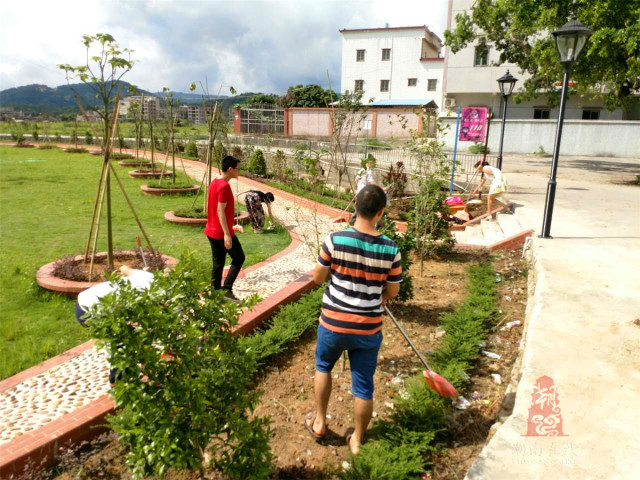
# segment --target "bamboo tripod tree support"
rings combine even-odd
[[[89,259],[89,248],[92,247],[91,251],[89,273],[89,280],[92,280],[97,247],[97,243],[99,235],[102,210],[105,198],[107,201],[107,219],[109,227],[111,222],[110,201],[110,174],[112,173],[129,206],[141,232],[145,239],[152,254],[156,254],[148,236],[114,168],[110,163],[109,159],[112,148],[112,142],[115,132],[118,119],[120,89],[119,87],[116,97],[112,123],[108,131],[108,136],[103,140],[104,150],[104,159],[102,165],[96,198],[94,206],[87,245],[84,256],[85,264]],[[113,248],[111,238],[108,238],[108,266],[113,269]],[[109,237],[111,232],[107,232]]]

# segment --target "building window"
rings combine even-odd
[[[534,119],[549,119],[550,117],[550,109],[548,108],[534,108]]]
[[[437,87],[437,79],[428,79],[428,91],[435,91]]]
[[[380,91],[383,92],[388,92],[389,90],[389,80],[381,80],[380,83]]]
[[[364,81],[362,80],[355,80],[355,85],[354,90],[355,92],[362,91],[363,91],[363,87]]]
[[[411,87],[415,87],[417,84],[417,78],[409,78],[408,81],[408,86]]]
[[[488,62],[488,55],[489,51],[487,47],[483,46],[479,46],[475,48],[474,66],[487,66]]]
[[[383,48],[382,51],[382,61],[389,61],[390,59],[391,49],[389,48]]]
[[[585,120],[598,120],[599,118],[600,110],[588,109],[583,109],[582,114],[582,119]]]
[[[364,61],[365,59],[365,50],[363,49],[359,49],[355,52],[357,53],[356,57],[356,61]]]

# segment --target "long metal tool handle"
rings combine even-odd
[[[432,370],[428,364],[425,358],[419,351],[412,341],[398,322],[392,313],[385,304],[384,308],[386,312],[392,320],[397,328],[398,328],[413,350],[416,353],[423,364],[428,370]]]
[[[148,267],[146,259],[141,245],[140,238],[139,236],[136,236],[136,239],[137,245],[140,251],[140,253],[142,257],[145,268],[147,268]]]

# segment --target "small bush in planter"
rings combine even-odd
[[[207,218],[207,216],[204,211],[202,207],[193,207],[195,208],[187,207],[181,207],[174,210],[174,215],[178,217],[185,218],[196,218],[200,219]]]
[[[224,299],[222,293],[213,289],[194,275],[195,261],[183,257],[176,270],[167,276],[157,275],[149,291],[138,291],[119,279],[119,295],[108,294],[89,314],[88,324],[99,345],[108,348],[112,356],[111,363],[120,375],[112,391],[117,407],[116,414],[107,419],[127,450],[127,462],[135,479],[145,476],[162,476],[170,469],[197,471],[204,478],[205,454],[211,454],[210,467],[226,478],[268,478],[270,471],[269,431],[267,419],[252,415],[261,393],[253,389],[253,375],[256,369],[256,358],[230,330],[236,325],[243,307],[253,307],[256,298],[239,306]]]
[[[166,182],[168,181],[163,181],[161,184],[159,180],[154,180],[147,183],[148,187],[154,188],[171,189],[189,188],[194,186],[192,182],[188,180],[178,180],[174,183]]]
[[[266,176],[267,172],[266,166],[266,162],[263,153],[261,149],[256,149],[251,155],[247,169],[251,173],[262,176]]]
[[[94,142],[93,136],[91,132],[89,131],[87,131],[85,135],[85,144],[88,145],[92,145]]]
[[[185,152],[187,156],[197,158],[199,154],[198,151],[196,144],[191,140],[187,144]]]

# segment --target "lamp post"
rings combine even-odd
[[[559,29],[552,32],[555,40],[560,62],[564,68],[561,96],[555,141],[552,159],[552,164],[546,197],[541,238],[551,238],[550,232],[556,188],[556,177],[562,132],[567,96],[567,85],[572,66],[576,63],[588,39],[594,31],[586,28],[580,21],[573,19]]]
[[[497,167],[500,171],[502,168],[502,157],[503,145],[505,126],[507,106],[508,98],[512,92],[518,79],[512,76],[507,69],[507,73],[497,80],[501,94],[503,99],[502,122],[499,150],[497,161]]]

